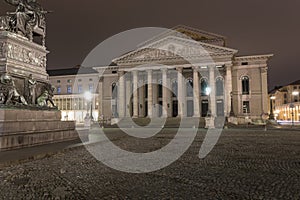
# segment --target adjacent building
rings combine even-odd
[[[73,120],[79,123],[83,123],[87,113],[90,117],[92,111],[93,119],[98,119],[98,115],[99,97],[97,90],[98,84],[98,72],[91,68],[87,68],[76,66],[76,67],[65,69],[49,70],[47,71],[50,77],[50,83],[56,88],[53,99],[55,103],[62,112],[62,120]]]
[[[273,115],[276,120],[283,121],[300,121],[300,101],[299,103],[300,97],[300,80],[293,82],[285,86],[277,87],[269,93],[269,97],[271,109],[270,113]]]

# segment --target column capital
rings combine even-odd
[[[118,75],[123,76],[125,73],[125,71],[118,71]]]
[[[195,70],[199,71],[200,67],[198,66],[193,66],[192,68],[195,72]]]
[[[183,67],[177,67],[176,69],[177,71],[182,73],[183,69]]]

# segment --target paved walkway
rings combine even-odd
[[[4,168],[0,172],[0,199],[250,199],[299,199],[300,195],[300,131],[270,131],[239,129],[234,130],[224,130],[219,141],[211,153],[204,159],[199,159],[198,154],[205,135],[205,130],[200,130],[193,144],[181,158],[165,168],[151,173],[143,174],[130,174],[111,169],[96,159],[85,148],[80,147],[41,159]],[[174,136],[174,129],[164,130],[161,134],[149,139],[136,139],[124,136],[120,131],[111,129],[106,131],[113,143],[123,149],[133,152],[152,152],[168,144]]]

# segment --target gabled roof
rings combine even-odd
[[[287,85],[300,85],[300,80],[296,80],[298,81],[295,81]]]
[[[178,55],[170,53],[169,48],[172,47],[175,52],[179,52],[188,51],[185,57],[197,57],[206,56],[233,55],[237,53],[238,51],[234,49],[229,48],[206,43],[199,41],[192,40],[188,38],[184,38],[171,35],[169,35],[157,40],[153,41],[153,42],[143,46],[134,51],[128,53],[120,57],[113,60],[113,62],[118,64],[127,63],[138,62],[143,60],[146,61],[155,61],[163,59],[176,59],[183,55],[179,53]],[[162,54],[161,57],[156,54]]]
[[[47,70],[47,72],[49,75],[50,76],[65,76],[69,75],[86,74],[97,74],[98,72],[92,68],[90,68],[77,66],[72,68],[61,69]]]
[[[219,46],[225,46],[226,44],[226,37],[213,33],[197,29],[183,25],[178,25],[148,40],[141,44],[140,46],[144,46],[166,37],[169,36],[184,37],[195,40],[195,41],[199,41],[210,44],[215,42],[216,41],[221,41],[221,45]]]

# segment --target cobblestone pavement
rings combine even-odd
[[[300,131],[281,131],[225,130],[213,151],[204,159],[198,159],[199,150],[205,135],[204,130],[200,130],[193,144],[185,154],[177,161],[162,170],[146,174],[129,174],[117,171],[109,168],[91,156],[84,147],[76,149],[39,160],[5,168],[0,171],[0,199],[7,199],[300,199]],[[110,129],[107,133],[117,146],[130,150],[140,152],[149,152],[165,145],[172,139],[174,130],[166,130],[152,139],[142,140],[135,140]]]

